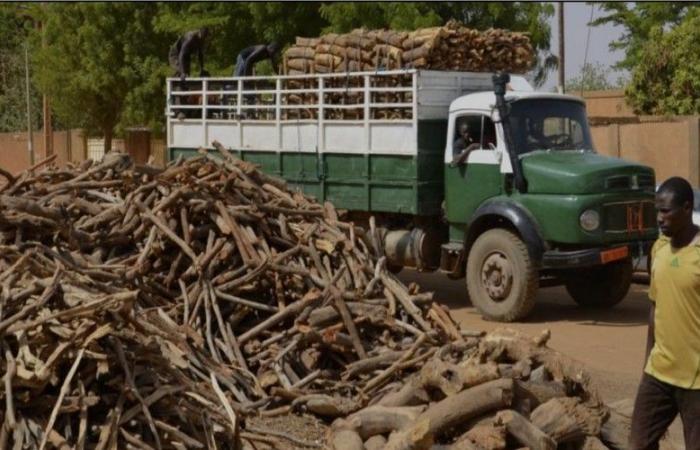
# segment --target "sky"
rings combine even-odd
[[[588,23],[591,17],[591,7],[593,6],[593,19],[603,16],[604,12],[596,5],[591,5],[581,2],[564,2],[565,54],[565,79],[569,79],[578,76],[585,60],[591,63],[600,63],[607,67],[612,65],[624,58],[624,53],[619,50],[613,52],[609,50],[608,45],[611,41],[617,40],[625,31],[622,27],[607,24],[591,28],[587,59],[585,59],[585,50],[588,33]],[[557,13],[549,19],[552,33],[551,51],[558,56],[559,46]],[[553,71],[549,75],[547,80],[541,89],[548,91],[554,89],[557,84],[557,71]],[[609,77],[610,82],[615,82],[622,72],[612,72]]]

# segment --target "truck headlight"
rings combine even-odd
[[[580,217],[580,224],[583,229],[587,231],[594,231],[599,227],[600,223],[600,216],[598,212],[594,210],[590,209],[583,212]]]

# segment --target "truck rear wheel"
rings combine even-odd
[[[470,251],[468,257],[466,272],[467,290],[472,303],[486,319],[503,322],[511,322],[524,318],[533,308],[539,280],[537,270],[533,265],[524,242],[513,232],[503,229],[494,229],[485,232],[477,238]]]
[[[608,308],[614,306],[624,299],[628,292],[631,284],[633,269],[631,259],[612,263],[587,269],[583,271],[578,271],[574,277],[567,280],[566,285],[567,291],[579,305],[592,308]]]

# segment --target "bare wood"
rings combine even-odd
[[[363,389],[366,392],[370,392],[387,380],[395,371],[399,370],[401,364],[409,360],[427,339],[425,334],[420,336],[410,348],[406,351],[402,357],[374,378],[367,382]]]
[[[531,415],[531,420],[533,424],[553,438],[560,444],[581,439],[586,435],[599,435],[602,424],[602,414],[599,414],[582,404],[581,400],[575,397],[567,397],[565,398],[554,398],[536,408]]]
[[[5,348],[6,372],[4,376],[5,400],[6,407],[5,410],[5,419],[2,426],[12,430],[16,427],[17,422],[16,421],[12,389],[12,380],[16,374],[16,362],[14,357],[9,349]]]
[[[504,425],[509,434],[516,438],[520,443],[532,450],[555,450],[557,447],[557,443],[545,433],[517,412],[513,410],[505,410],[498,413],[496,417],[496,423]]]
[[[464,434],[464,437],[475,444],[480,449],[482,448],[487,449],[502,450],[506,449],[506,432],[505,427],[499,426],[495,426],[488,424],[490,425],[478,425],[472,428]]]
[[[331,448],[334,450],[364,450],[363,442],[357,432],[347,429],[342,429],[333,432],[331,439]]]
[[[403,428],[414,422],[425,409],[425,406],[405,407],[387,407],[379,405],[374,405],[363,409],[354,413],[348,417],[348,421],[355,424],[355,429],[363,439],[367,439],[375,435],[382,434],[386,434]]]
[[[342,298],[339,292],[335,288],[331,286],[330,291],[334,301],[335,306],[342,319],[345,326],[349,333],[352,340],[353,346],[359,358],[363,359],[367,358],[367,354],[363,346],[357,329],[354,323],[350,312],[345,302]]]
[[[420,310],[413,302],[409,295],[401,285],[386,272],[382,272],[380,275],[382,281],[388,289],[390,289],[408,313],[424,331],[430,331],[431,327],[429,323],[425,321]]]
[[[68,373],[63,383],[59,392],[59,395],[54,406],[45,429],[41,442],[39,446],[39,450],[43,450],[48,440],[50,431],[52,430],[57,416],[59,408],[65,396],[68,392],[72,379],[75,374],[84,354],[85,350],[84,348],[79,350],[75,360]]]
[[[256,326],[241,335],[238,340],[240,344],[244,344],[248,340],[253,338],[263,331],[266,330],[294,314],[299,312],[308,306],[321,299],[321,293],[317,290],[313,290],[306,294],[304,298],[297,302],[288,306],[283,310],[279,311],[275,314]]]
[[[427,434],[433,436],[438,434],[447,428],[487,412],[509,406],[512,400],[513,390],[513,380],[499,379],[470,388],[434,404],[418,417],[412,426],[406,428],[400,432],[392,435],[387,444],[386,450],[413,449],[411,436]]]
[[[168,237],[183,250],[187,256],[191,259],[194,264],[197,265],[197,256],[187,243],[170,230],[170,228],[157,217],[141,202],[135,202],[140,211],[157,227]]]

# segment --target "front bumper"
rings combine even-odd
[[[591,267],[608,263],[628,258],[638,258],[648,254],[654,241],[634,241],[636,242],[623,243],[613,246],[571,251],[559,251],[553,250],[545,251],[542,258],[542,269],[567,269]]]

